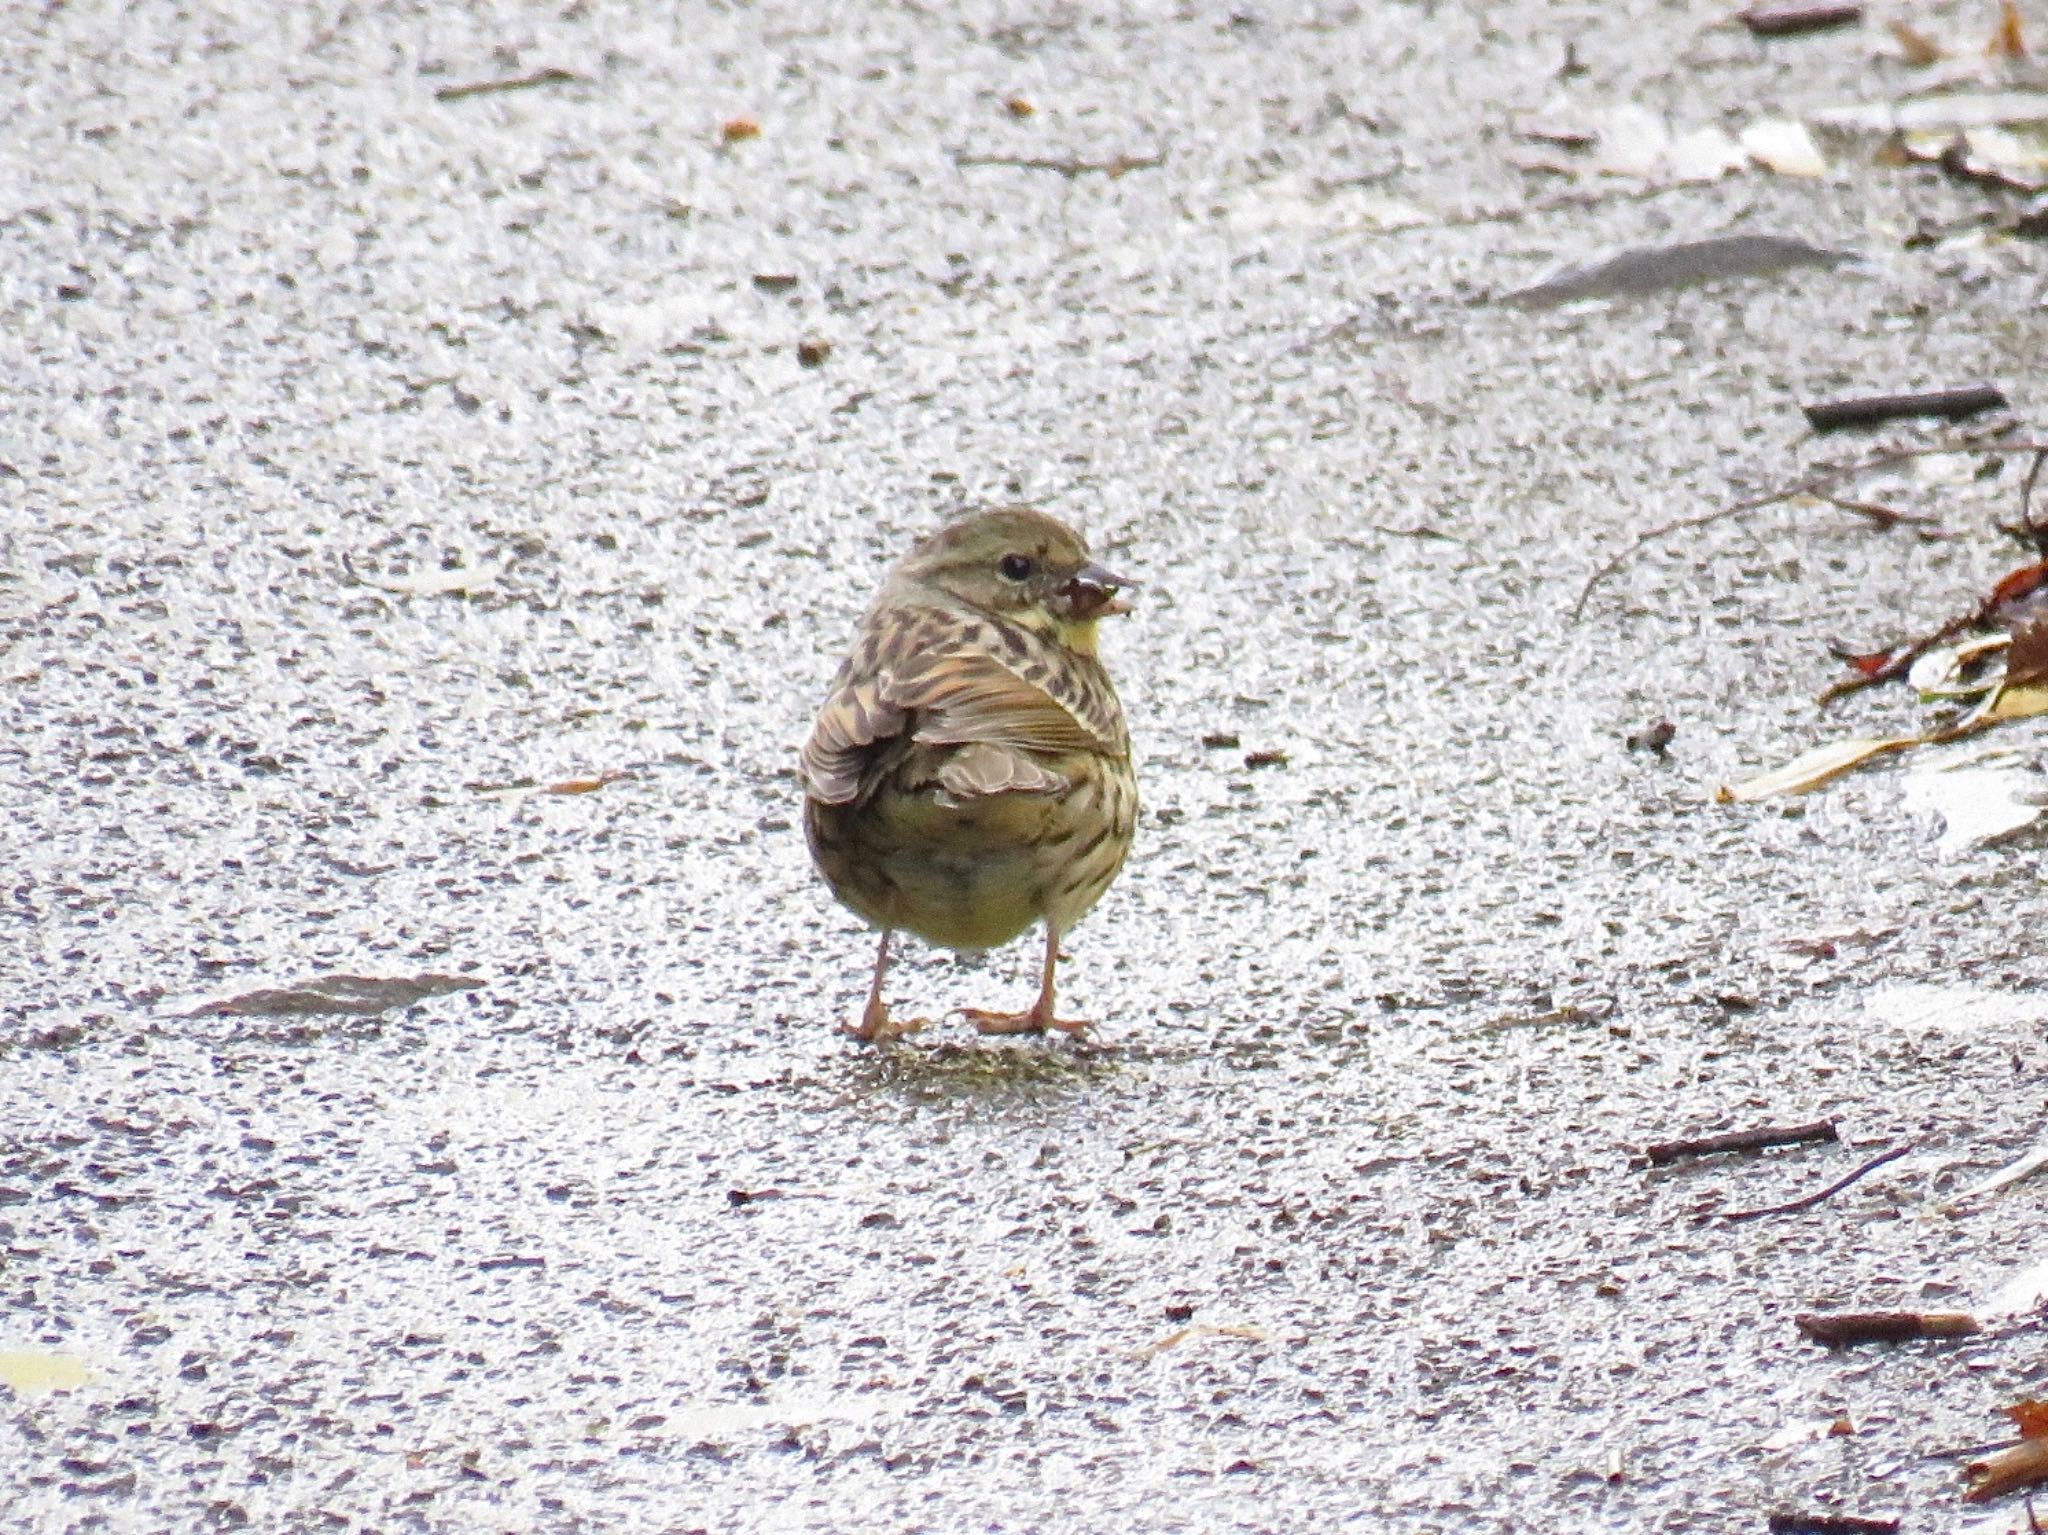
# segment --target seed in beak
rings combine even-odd
[[[1092,562],[1079,569],[1059,590],[1072,619],[1083,620],[1130,612],[1129,604],[1120,599],[1120,590],[1138,585],[1130,579],[1117,575]]]

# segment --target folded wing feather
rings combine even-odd
[[[827,701],[801,754],[800,767],[809,797],[824,803],[846,803],[860,796],[869,769],[895,748],[912,745],[959,745],[939,773],[939,786],[955,796],[1053,792],[1065,787],[1067,779],[1033,759],[1032,753],[1103,752],[1111,746],[1045,692],[984,652],[940,652],[902,668],[844,684]]]

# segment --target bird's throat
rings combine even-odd
[[[1097,652],[1097,620],[1092,618],[1080,621],[1056,620],[1053,637],[1065,648],[1076,653],[1093,657]]]

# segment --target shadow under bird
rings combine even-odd
[[[1061,938],[1093,907],[1118,875],[1132,842],[1139,799],[1121,702],[1096,655],[1098,620],[1129,611],[1119,593],[1136,584],[1095,564],[1083,539],[1066,525],[1029,507],[1003,507],[970,514],[922,540],[887,576],[801,752],[806,834],[814,861],[837,899],[882,932],[870,992],[853,1038],[879,1042],[913,1032],[924,1020],[893,1020],[882,993],[892,935],[901,929],[956,951],[992,949],[1043,920],[1046,936],[1041,986],[1033,1006],[1019,1014],[970,1009],[967,1016],[982,1033],[1082,1032],[1088,1024],[1055,1016],[1055,970]]]

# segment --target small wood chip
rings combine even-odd
[[[1861,20],[1864,8],[1859,0],[1818,0],[1814,3],[1757,5],[1741,13],[1740,18],[1753,35],[1766,37],[1795,36],[1849,25]]]

